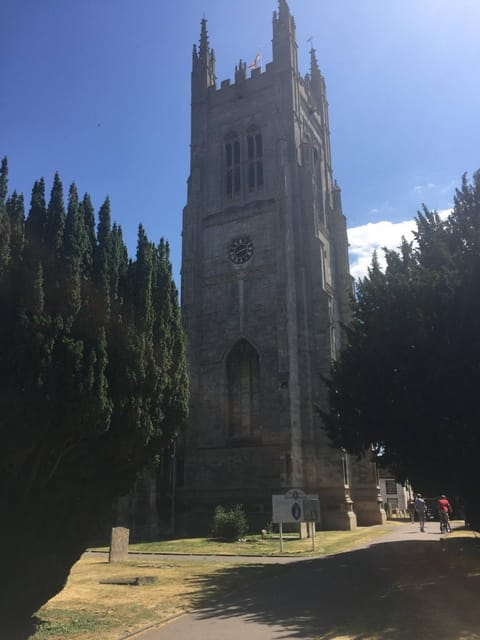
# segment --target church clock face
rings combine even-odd
[[[248,261],[251,257],[253,253],[253,244],[250,238],[245,237],[234,240],[230,245],[228,251],[230,259],[234,264],[242,264]]]

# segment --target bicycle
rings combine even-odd
[[[440,525],[440,532],[441,534],[448,533],[452,531],[450,523],[449,513],[446,511],[439,511]]]

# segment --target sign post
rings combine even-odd
[[[313,499],[309,496],[303,500],[304,517],[304,521],[308,523],[312,540],[312,550],[315,550],[315,536],[316,530],[315,523],[320,520],[319,506],[319,502],[318,497]]]
[[[272,495],[272,523],[279,523],[280,541],[280,552],[283,552],[283,523],[300,523],[305,522],[309,523],[310,530],[312,538],[312,549],[315,550],[315,524],[320,518],[318,495],[308,495],[299,489],[293,489],[282,495]]]

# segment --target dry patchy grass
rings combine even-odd
[[[146,560],[142,558],[119,564],[109,564],[103,556],[86,553],[72,569],[66,587],[36,613],[41,623],[31,640],[114,640],[154,623],[158,623],[189,610],[200,599],[216,598],[222,593],[239,590],[262,579],[288,570],[288,565],[262,564],[261,558],[247,569],[236,571],[234,562],[212,557],[208,562],[193,558],[176,560],[155,555]],[[280,555],[278,534],[264,540],[259,535],[237,543],[224,543],[203,539],[172,540],[130,546],[131,551],[174,553],[227,554],[270,556]],[[316,533],[316,555],[335,553],[364,546],[390,531],[391,527],[378,526],[358,529],[352,532],[332,531]],[[286,540],[284,556],[312,556],[311,541],[289,536]],[[139,576],[153,576],[157,580],[152,584],[139,586],[100,584],[103,580],[134,578]]]
[[[37,612],[37,616],[42,622],[31,640],[81,640],[113,640],[153,623],[160,622],[188,610],[203,584],[203,578],[207,575],[214,579],[216,573],[221,573],[226,567],[225,563],[214,561],[208,563],[192,560],[177,563],[161,559],[113,564],[87,553],[73,566],[66,588]],[[133,578],[139,576],[154,576],[157,582],[142,586],[100,584],[101,580]],[[262,567],[266,576],[285,567],[274,566]],[[221,579],[223,589],[231,589],[234,585],[225,583],[223,573]],[[235,588],[242,587],[236,582]]]

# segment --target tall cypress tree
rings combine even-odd
[[[45,182],[42,178],[35,182],[32,191],[28,215],[25,221],[25,248],[23,253],[24,273],[23,303],[25,308],[33,313],[42,313],[44,309],[45,298],[44,285],[44,273],[43,262],[46,257],[45,236],[47,215],[45,197]]]
[[[156,338],[155,344],[164,350],[164,355],[157,355],[164,368],[164,374],[167,381],[163,399],[164,424],[177,424],[177,434],[181,433],[188,410],[188,378],[186,366],[185,337],[181,316],[178,294],[172,274],[169,245],[162,237],[156,250],[156,275],[153,295]]]
[[[97,237],[93,236],[89,198],[79,202],[76,186],[70,187],[66,217],[60,178],[56,174],[48,207],[45,211],[43,180],[35,183],[26,227],[26,242],[22,238],[22,197],[13,194],[8,199],[5,187],[0,190],[0,223],[9,231],[0,234],[0,313],[0,431],[3,439],[0,454],[0,496],[4,517],[0,533],[0,545],[5,549],[22,547],[22,554],[9,554],[1,566],[8,589],[0,590],[0,616],[3,632],[10,638],[27,638],[28,631],[22,632],[34,611],[63,587],[70,568],[84,550],[92,530],[108,512],[115,497],[129,491],[138,472],[150,462],[181,427],[186,415],[185,399],[187,392],[186,379],[177,373],[185,370],[184,352],[167,248],[162,249],[162,258],[140,227],[136,259],[129,261],[119,225],[112,225],[108,198],[100,210]],[[6,162],[2,163],[1,185],[6,185]],[[23,291],[22,296],[10,295],[14,291]],[[173,413],[172,406],[184,408]]]
[[[84,223],[83,213],[80,209],[80,205],[76,186],[73,182],[69,190],[68,203],[63,246],[63,260],[65,267],[65,271],[64,276],[67,280],[65,289],[69,293],[65,299],[66,308],[69,315],[74,315],[79,311],[81,304],[81,270],[85,258],[87,239]]]
[[[6,210],[5,203],[8,187],[8,165],[7,158],[4,157],[1,164],[0,173],[0,279],[7,269],[10,261],[10,222]]]
[[[22,258],[22,254],[25,238],[25,224],[24,201],[23,195],[18,195],[15,190],[6,203],[6,208],[10,221],[10,234],[11,256],[16,262],[20,262]]]
[[[148,240],[142,225],[139,225],[138,234],[136,260],[135,293],[135,310],[137,326],[148,335],[152,332],[153,317],[152,291],[153,281],[153,249],[152,245]]]
[[[10,295],[15,299],[22,303],[25,295],[25,287],[20,273],[25,269],[23,252],[25,241],[24,202],[23,196],[14,191],[7,200],[5,206],[10,224],[10,235],[9,239],[10,245]]]
[[[69,261],[75,262],[79,267],[85,248],[85,234],[83,214],[80,211],[78,192],[75,183],[72,183],[69,189],[67,210],[63,246],[63,255]]]
[[[97,243],[94,255],[94,278],[98,288],[105,294],[105,306],[103,311],[105,318],[109,317],[111,300],[110,283],[111,279],[110,275],[112,246],[112,238],[110,204],[109,198],[107,196],[99,211],[99,221],[97,229]]]
[[[3,206],[8,192],[8,161],[6,156],[2,160],[0,168],[0,206]]]
[[[27,239],[32,245],[36,246],[44,242],[46,229],[47,214],[45,196],[45,183],[43,177],[39,181],[35,181],[32,191],[30,204],[30,208],[26,222],[26,235]]]
[[[48,245],[53,251],[55,257],[59,257],[63,246],[63,241],[66,217],[64,205],[63,185],[62,185],[58,172],[55,174],[49,202],[47,210],[46,231],[46,238]]]
[[[121,294],[121,284],[125,278],[128,265],[128,256],[123,239],[122,229],[118,224],[114,223],[112,227],[111,242],[111,258],[110,281],[110,288],[112,299],[117,300]]]
[[[91,276],[93,267],[94,255],[96,245],[95,222],[95,218],[94,209],[89,195],[85,194],[81,203],[80,208],[83,217],[83,221],[85,232],[85,249],[82,269],[82,273],[87,277]]]

